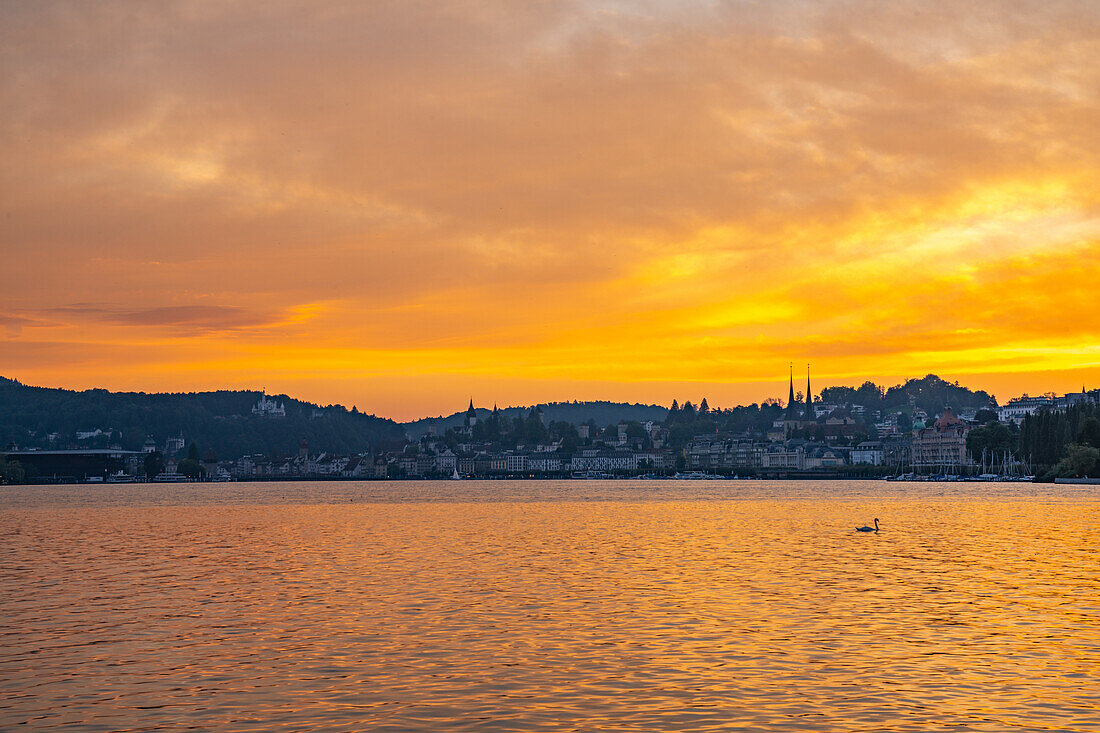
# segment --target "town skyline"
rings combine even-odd
[[[468,394],[433,411],[418,413],[403,411],[396,414],[387,414],[368,405],[351,401],[316,399],[309,395],[257,386],[212,385],[206,388],[153,390],[132,388],[117,389],[101,384],[75,387],[64,385],[34,383],[13,375],[0,374],[0,378],[10,379],[29,387],[75,391],[104,390],[115,393],[183,394],[226,391],[255,392],[267,396],[281,396],[316,405],[336,405],[403,424],[409,424],[454,416],[465,411],[470,401],[478,410],[507,409],[522,409],[549,404],[566,404],[574,402],[605,402],[628,405],[668,407],[675,402],[696,404],[705,399],[716,409],[741,407],[753,404],[776,403],[787,406],[791,390],[804,402],[807,392],[802,387],[792,362],[788,362],[784,381],[729,385],[703,385],[699,383],[661,384],[659,390],[678,389],[662,400],[632,399],[628,389],[620,399],[604,394],[586,396],[568,395],[558,398],[523,401],[510,401],[505,398]],[[1045,383],[1036,378],[1031,389],[1001,393],[980,379],[956,379],[952,376],[928,373],[883,379],[870,377],[836,380],[825,376],[810,375],[816,384],[809,393],[820,397],[821,388],[858,387],[869,382],[886,389],[903,385],[910,381],[932,376],[974,391],[986,392],[1001,405],[1021,397],[1071,393],[1093,389],[1088,383],[1073,384],[1071,377]],[[722,395],[746,393],[749,399],[723,399]],[[1001,382],[993,378],[994,383],[1013,385],[1013,381]],[[719,387],[709,392],[704,389],[708,386]]]
[[[463,412],[401,424],[339,405],[320,406],[262,392],[147,394],[43,390],[0,379],[0,429],[11,432],[0,470],[6,481],[160,482],[299,479],[510,478],[680,477],[689,470],[692,477],[837,478],[917,474],[1049,479],[1095,473],[1100,445],[1100,389],[1009,399],[1001,406],[988,392],[972,390],[931,375],[886,388],[868,381],[857,388],[826,385],[815,396],[808,371],[805,392],[796,389],[792,368],[788,378],[788,399],[728,407],[687,400],[667,407],[603,402],[552,403],[527,407],[476,407],[472,398]]]

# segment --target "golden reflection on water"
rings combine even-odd
[[[1094,497],[905,497],[871,484],[845,498],[835,488],[800,485],[792,498],[766,498],[776,484],[738,499],[699,498],[700,488],[663,483],[659,500],[624,499],[590,481],[586,500],[539,500],[544,484],[520,501],[491,502],[496,485],[463,486],[480,501],[431,501],[431,487],[419,486],[423,501],[347,501],[344,493],[312,505],[310,485],[279,486],[279,503],[265,503],[274,487],[234,487],[233,504],[216,504],[203,491],[164,507],[115,493],[91,500],[77,488],[62,501],[36,502],[28,492],[4,495],[0,727],[132,730],[195,728],[207,730],[942,730],[1100,730],[1100,502]],[[883,521],[880,534],[854,532],[875,515]]]

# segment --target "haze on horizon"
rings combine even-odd
[[[481,406],[598,398],[660,403],[706,396],[714,406],[783,396],[788,362],[813,362],[816,384],[894,382],[931,372],[1001,396],[1097,385],[1100,374],[1100,5],[1086,2],[459,2],[0,3],[0,237],[7,275],[0,296],[0,374],[43,386],[137,390],[260,388],[404,419],[454,412],[472,395]]]

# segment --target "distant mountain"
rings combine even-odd
[[[128,450],[138,450],[150,436],[163,451],[167,439],[182,435],[185,445],[195,442],[202,452],[212,448],[221,459],[256,453],[277,457],[296,454],[304,438],[313,454],[320,451],[346,454],[365,450],[369,444],[404,439],[404,429],[392,420],[350,411],[338,404],[325,407],[279,395],[271,398],[286,410],[283,418],[254,415],[252,409],[263,395],[255,391],[225,391],[190,393],[114,393],[99,389],[80,391],[34,387],[0,377],[0,440],[5,445],[14,441],[19,447],[60,448],[90,448],[118,444]],[[77,439],[78,432],[93,434]]]
[[[656,405],[633,404],[604,401],[564,402],[542,403],[537,406],[542,408],[545,422],[565,421],[576,425],[592,420],[601,427],[624,421],[664,421],[669,409]],[[462,426],[466,410],[449,415],[422,419],[402,424],[411,439],[415,439],[426,432],[433,424],[440,435],[448,428]],[[527,413],[532,406],[502,408],[499,413],[511,419]],[[491,415],[491,409],[475,408],[480,420]]]

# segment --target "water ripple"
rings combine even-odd
[[[667,731],[788,730],[1098,730],[1100,719],[1100,498],[1044,487],[753,482],[630,482],[434,483],[412,484],[303,484],[161,487],[3,487],[0,569],[0,728],[84,730]],[[875,515],[883,522],[879,534],[852,531]]]

